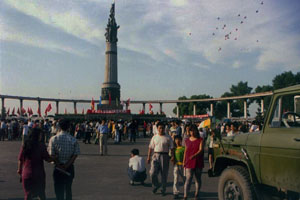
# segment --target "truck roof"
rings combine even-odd
[[[300,90],[300,84],[298,84],[293,86],[292,86],[280,89],[274,91],[274,93],[288,92],[289,91]]]

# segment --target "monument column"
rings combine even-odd
[[[117,32],[119,28],[116,22],[115,17],[115,3],[113,3],[111,8],[105,35],[106,39],[105,63],[105,72],[104,83],[102,84],[101,99],[101,105],[98,106],[98,109],[122,109],[122,106],[120,104],[120,86],[118,82],[117,51],[117,41],[118,43]]]

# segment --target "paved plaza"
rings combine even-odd
[[[142,199],[146,200],[157,199],[172,199],[173,168],[170,164],[167,192],[167,196],[162,197],[159,192],[156,194],[152,194],[151,182],[148,176],[144,186],[139,185],[131,186],[128,179],[127,170],[129,156],[131,148],[136,148],[140,149],[140,153],[146,160],[147,148],[150,139],[137,139],[137,144],[130,144],[127,140],[119,145],[115,145],[110,139],[108,148],[109,156],[100,157],[98,153],[100,146],[92,144],[88,145],[79,141],[81,150],[81,154],[77,159],[75,165],[75,178],[73,184],[73,199],[83,200],[86,199],[113,199],[117,200],[134,199]],[[9,200],[22,200],[24,195],[22,185],[19,181],[19,177],[16,172],[17,170],[17,158],[21,143],[18,141],[0,141],[0,200],[8,199]],[[201,199],[217,199],[217,184],[218,178],[209,178],[207,175],[208,162],[206,158],[204,172],[202,178]],[[47,199],[54,200],[55,198],[52,175],[53,164],[45,163],[46,175],[46,189]],[[150,166],[146,165],[148,174]],[[194,185],[192,185],[192,195],[194,191]],[[180,191],[183,192],[183,187]]]

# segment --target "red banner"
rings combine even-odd
[[[87,112],[87,114],[129,114],[132,112],[129,110],[116,110],[118,109],[114,110],[94,110],[88,109]]]
[[[204,114],[202,115],[184,115],[183,118],[206,118],[210,116],[208,114]]]

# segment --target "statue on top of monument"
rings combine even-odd
[[[117,25],[115,19],[115,3],[113,3],[111,8],[110,11],[110,15],[108,21],[107,28],[106,26],[106,31],[105,35],[107,43],[108,42],[116,42],[118,41],[117,36],[117,30],[118,30],[120,26]]]

